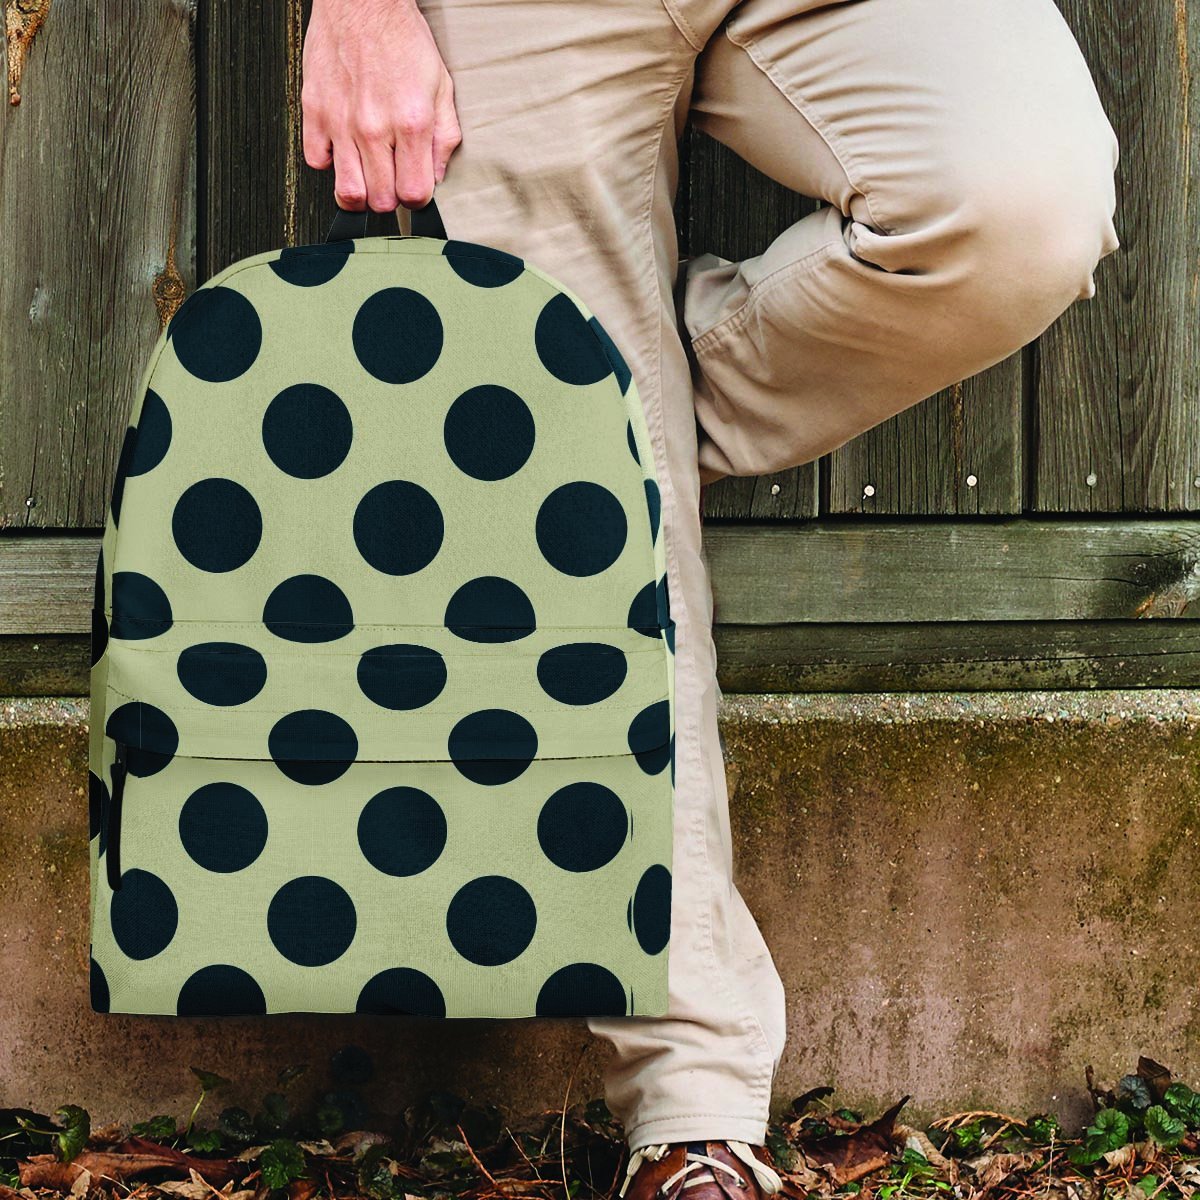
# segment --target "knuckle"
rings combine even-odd
[[[396,126],[404,135],[420,134],[432,129],[433,117],[432,110],[426,106],[406,108],[397,115]]]
[[[363,205],[366,200],[366,191],[362,186],[353,184],[337,184],[335,188],[335,198],[342,207],[353,208]]]

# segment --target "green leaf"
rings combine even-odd
[[[1148,1084],[1141,1076],[1134,1074],[1124,1075],[1119,1081],[1117,1088],[1118,1103],[1136,1112],[1143,1112],[1151,1106],[1153,1099]]]
[[[1057,1119],[1053,1114],[1035,1114],[1027,1120],[1025,1130],[1027,1139],[1036,1144],[1047,1144],[1053,1140],[1061,1141],[1061,1128]]]
[[[1155,1175],[1149,1174],[1136,1182],[1135,1186],[1141,1190],[1147,1195],[1153,1194],[1157,1189],[1159,1185],[1159,1178]]]
[[[1146,1133],[1157,1143],[1168,1149],[1178,1146],[1186,1134],[1186,1127],[1183,1121],[1169,1113],[1167,1109],[1160,1105],[1154,1105],[1147,1110],[1145,1116]]]
[[[270,1143],[263,1151],[259,1161],[263,1182],[270,1188],[277,1189],[286,1187],[290,1181],[304,1177],[306,1167],[303,1152],[291,1139],[279,1138]]]
[[[225,1137],[236,1144],[248,1145],[254,1140],[256,1133],[252,1118],[244,1108],[236,1107],[228,1107],[222,1111],[218,1119],[218,1128]]]
[[[218,1090],[223,1087],[228,1085],[231,1081],[216,1073],[192,1066],[190,1069],[200,1082],[202,1090],[206,1092]]]
[[[1104,1108],[1097,1113],[1092,1125],[1086,1131],[1086,1139],[1104,1147],[1100,1153],[1105,1153],[1119,1148],[1129,1141],[1130,1123],[1126,1114],[1115,1108]]]
[[[287,1099],[281,1092],[270,1092],[263,1097],[263,1107],[257,1118],[257,1123],[261,1129],[268,1133],[278,1132],[282,1130],[288,1119],[290,1111]]]
[[[953,1134],[955,1145],[955,1149],[963,1153],[970,1153],[979,1147],[983,1133],[983,1123],[980,1119],[955,1128]]]
[[[1200,1096],[1184,1083],[1173,1083],[1167,1088],[1163,1098],[1163,1106],[1173,1115],[1179,1118],[1190,1128],[1200,1128]]]
[[[152,1140],[162,1142],[174,1139],[177,1135],[177,1122],[173,1116],[165,1115],[157,1115],[146,1121],[132,1125],[131,1132],[136,1135]]]
[[[326,1137],[332,1137],[343,1131],[345,1124],[344,1114],[339,1106],[326,1100],[318,1106],[316,1113],[316,1121],[319,1131]]]
[[[397,1194],[394,1177],[390,1169],[391,1163],[389,1152],[393,1148],[380,1143],[369,1146],[360,1159],[358,1166],[358,1182],[360,1191],[374,1200],[389,1200]]]
[[[200,1153],[213,1153],[221,1148],[222,1142],[220,1133],[216,1130],[202,1130],[194,1129],[188,1134],[187,1141],[189,1146],[194,1150]]]
[[[90,1135],[90,1118],[88,1112],[78,1105],[64,1105],[56,1110],[53,1115],[56,1122],[63,1128],[57,1135],[58,1155],[63,1162],[70,1162],[83,1150]]]

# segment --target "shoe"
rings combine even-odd
[[[619,1196],[628,1200],[672,1200],[686,1196],[686,1200],[758,1200],[784,1191],[784,1182],[772,1164],[766,1148],[737,1141],[702,1141],[689,1143],[659,1144],[642,1147],[631,1154]]]

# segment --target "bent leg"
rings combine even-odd
[[[1120,245],[1113,225],[1117,142],[1077,43],[1052,0],[874,0],[818,4],[796,0],[744,0],[699,56],[693,100],[693,122],[768,175],[799,192],[830,202],[785,231],[760,255],[737,264],[707,253],[686,265],[684,319],[692,350],[701,483],[729,475],[763,474],[811,461],[918,401],[1003,359],[1046,329],[1075,299],[1093,296],[1095,264]]]

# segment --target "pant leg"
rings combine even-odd
[[[763,1140],[773,1077],[784,1036],[782,988],[759,932],[732,883],[732,855],[724,771],[718,730],[711,594],[701,541],[696,431],[689,363],[679,332],[674,292],[679,267],[672,205],[677,181],[676,124],[685,106],[698,39],[660,0],[421,0],[454,82],[463,139],[436,194],[449,236],[499,246],[540,267],[575,291],[596,314],[627,358],[641,396],[662,488],[662,519],[671,610],[676,626],[676,754],[672,921],[669,954],[670,1017],[592,1020],[591,1027],[612,1044],[606,1096],[635,1148],[655,1141],[710,1137]]]
[[[830,203],[786,230],[759,255],[737,264],[708,253],[687,263],[684,318],[694,359],[701,481],[775,471],[815,459],[904,408],[999,361],[1041,333],[1073,300],[1092,296],[1096,263],[1119,245],[1113,223],[1117,143],[1078,45],[1052,0],[743,0],[698,59],[692,112],[695,123],[784,185]]]

